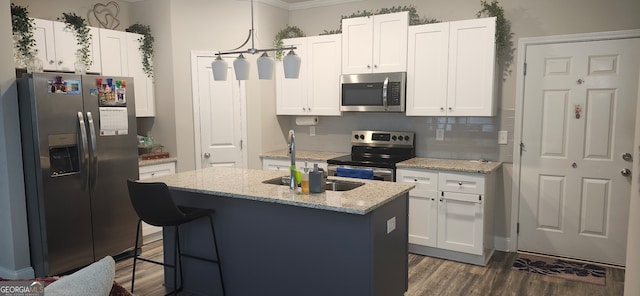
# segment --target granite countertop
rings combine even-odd
[[[384,204],[406,193],[415,186],[411,184],[346,178],[330,177],[332,179],[361,182],[366,184],[348,191],[326,191],[322,193],[308,194],[302,194],[300,188],[291,191],[288,186],[267,184],[262,183],[263,181],[288,175],[282,172],[275,171],[214,167],[208,168],[149,179],[144,182],[163,182],[173,189],[220,196],[268,202],[347,213],[364,215]]]
[[[396,164],[397,168],[411,168],[426,169],[441,170],[461,172],[476,173],[488,174],[498,169],[503,164],[500,162],[484,162],[476,160],[463,160],[447,159],[425,158],[413,158]]]
[[[139,166],[151,165],[158,164],[173,162],[177,162],[177,158],[175,157],[171,157],[169,158],[165,158],[155,159],[145,160],[139,159]]]
[[[350,152],[325,152],[317,151],[297,150],[295,154],[297,161],[317,161],[324,162],[329,159],[339,157],[345,155],[350,154]],[[267,152],[260,155],[261,158],[274,158],[289,159],[288,149],[279,150]]]

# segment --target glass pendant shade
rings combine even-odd
[[[300,57],[296,55],[294,51],[292,50],[283,58],[283,62],[285,78],[298,78],[300,69],[301,61]]]
[[[259,79],[272,79],[274,64],[275,63],[273,59],[272,58],[268,56],[267,52],[265,52],[257,59],[258,75]]]
[[[228,66],[227,62],[222,59],[220,55],[218,55],[216,59],[211,63],[213,75],[215,81],[226,81],[227,78]]]
[[[249,63],[245,57],[241,54],[240,55],[233,63],[237,81],[238,80],[248,80],[249,76]]]

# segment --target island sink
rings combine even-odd
[[[332,191],[348,191],[364,185],[364,183],[358,182],[340,180],[332,179],[326,179],[325,190]],[[279,185],[289,185],[290,177],[288,176],[284,176],[282,177],[275,178],[263,181],[262,183],[266,184]]]

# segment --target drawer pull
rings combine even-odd
[[[418,180],[416,179],[414,179],[414,182],[418,182]]]
[[[461,186],[464,184],[462,182],[458,182],[458,185]]]

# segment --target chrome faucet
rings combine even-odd
[[[291,176],[290,177],[290,189],[296,189],[297,185],[296,178],[295,161],[296,163],[295,156],[295,138],[294,131],[290,129],[289,134],[289,142],[288,146],[289,150],[289,154],[291,162],[290,171]]]

